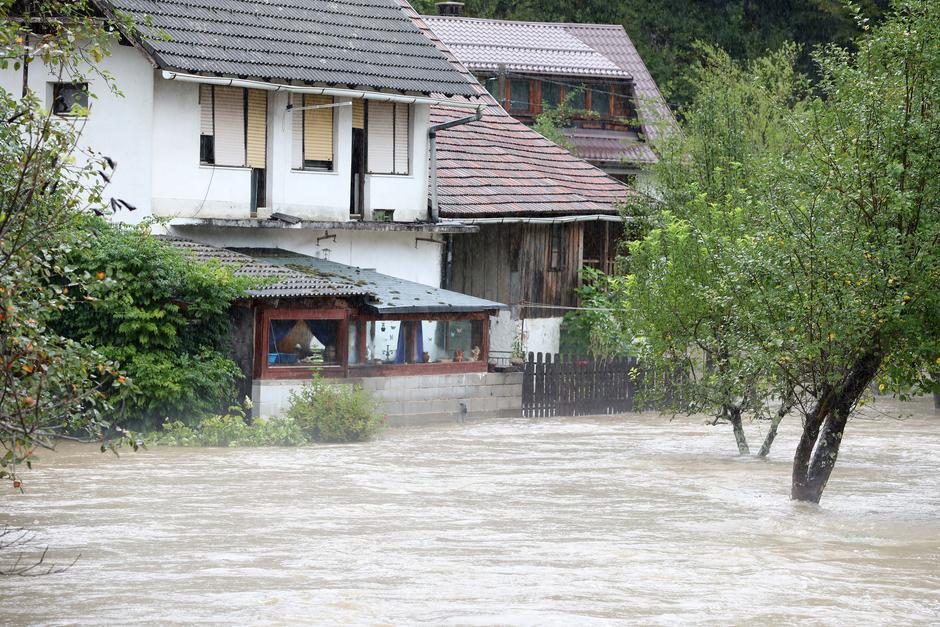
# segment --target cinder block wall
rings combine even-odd
[[[521,416],[522,392],[522,373],[467,373],[436,375],[367,378],[329,381],[342,384],[359,384],[381,401],[391,426],[419,425],[490,417]],[[299,388],[302,382],[273,380],[253,381],[252,397],[255,416],[279,416],[288,407],[290,391]]]

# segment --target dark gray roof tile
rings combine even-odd
[[[130,15],[137,24],[139,36],[162,69],[236,77],[355,87],[365,89],[466,96],[478,95],[474,85],[450,64],[445,54],[424,36],[394,0],[99,0],[100,2]]]

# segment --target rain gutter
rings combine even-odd
[[[431,198],[431,214],[430,218],[431,222],[439,222],[439,216],[437,169],[436,140],[437,132],[453,127],[470,123],[482,119],[485,104],[478,104],[476,111],[473,115],[448,121],[435,125],[430,126],[428,130],[430,158]]]
[[[238,87],[278,92],[309,94],[387,102],[414,104],[441,105],[479,109],[481,105],[475,102],[387,93],[382,92],[326,87],[319,87],[292,85],[245,79],[241,79],[195,75],[163,70],[162,77],[166,80],[174,80],[212,85]]]

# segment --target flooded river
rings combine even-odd
[[[940,418],[927,403],[902,408],[916,415],[897,420],[900,405],[883,403],[850,423],[841,457],[820,508],[788,502],[790,466],[798,425],[785,423],[769,460],[739,459],[730,429],[687,418],[671,420],[651,414],[579,419],[519,419],[390,431],[374,443],[287,449],[157,449],[115,458],[81,446],[64,446],[27,475],[25,495],[3,485],[0,522],[34,529],[55,562],[79,561],[65,572],[44,577],[4,579],[0,588],[0,616],[5,624],[41,623],[436,624],[841,624],[927,624],[940,622]],[[762,427],[749,424],[748,433],[757,449]]]

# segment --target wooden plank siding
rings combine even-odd
[[[458,236],[453,239],[452,279],[448,289],[515,306],[521,302],[575,307],[577,301],[574,291],[578,285],[582,248],[582,223],[556,225],[526,224],[483,225],[478,233]],[[563,314],[564,310],[528,307],[519,314],[527,318],[555,317]],[[559,267],[552,269],[552,229],[560,231]]]

